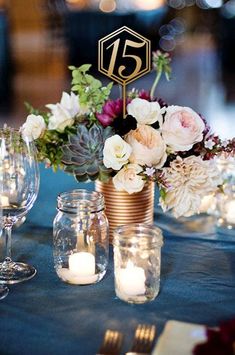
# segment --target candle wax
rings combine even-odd
[[[120,268],[120,269],[116,271],[116,277],[118,285],[120,292],[129,296],[132,296],[144,294],[146,290],[145,285],[146,278],[145,273],[143,268],[132,265],[134,264],[130,261],[128,261],[127,266],[126,268]]]
[[[86,276],[95,274],[95,259],[94,255],[88,252],[78,252],[69,256],[69,270],[78,275]]]
[[[228,202],[227,202],[225,206],[226,213],[225,214],[225,218],[228,223],[230,223],[235,224],[235,201],[233,200]]]
[[[75,273],[74,273],[67,268],[60,268],[62,269],[58,269],[57,272],[58,276],[64,281],[72,284],[79,285],[85,285],[94,283],[98,281],[98,274],[84,276],[80,275],[78,275]]]
[[[58,270],[57,269],[58,276],[62,278],[65,281],[74,284],[80,284],[82,285],[94,283],[98,280],[98,276],[95,272],[95,258],[93,254],[86,252],[78,252],[69,256],[69,268],[62,268]]]

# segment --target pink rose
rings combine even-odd
[[[165,142],[173,151],[187,151],[191,149],[195,143],[202,141],[203,137],[203,132],[205,128],[205,124],[200,116],[194,111],[188,107],[174,106],[170,106],[166,108],[166,112],[163,125],[162,126],[162,135]]]
[[[166,150],[166,146],[159,132],[150,126],[146,125],[139,125],[136,130],[132,130],[126,135],[125,139],[127,143],[131,146],[132,152],[129,158],[130,162],[141,165],[146,165],[150,167],[161,168],[164,164],[167,158]]]

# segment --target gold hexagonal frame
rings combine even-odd
[[[151,45],[150,41],[138,33],[134,31],[126,26],[124,26],[113,32],[99,40],[98,45],[98,70],[102,73],[120,84],[124,86],[131,82],[148,73],[151,69]],[[138,39],[139,43],[144,47],[145,45],[145,56],[146,54],[145,62],[146,64],[144,68],[143,68],[134,75],[132,74],[125,78],[118,76],[113,73],[110,74],[104,66],[104,51],[109,47],[105,47],[106,42],[113,38],[116,41],[120,38],[119,35],[124,32],[128,32],[127,33],[129,37],[131,35],[134,40]],[[141,63],[143,63],[141,58],[140,57]],[[115,63],[112,64],[115,65]]]

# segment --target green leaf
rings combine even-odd
[[[71,89],[72,91],[76,91],[80,90],[80,85],[75,85],[74,86],[73,85]]]
[[[102,87],[102,83],[98,80],[96,79],[92,81],[91,84],[91,85],[93,89],[97,89]]]
[[[165,189],[161,188],[159,189],[160,195],[160,196],[163,200],[164,201],[166,197],[167,193]]]
[[[113,82],[110,82],[107,86],[107,87],[111,92],[111,90],[113,86]]]
[[[34,108],[30,103],[26,102],[24,102],[24,104],[26,108],[29,113],[29,114],[33,114],[37,115],[39,114],[39,110]]]
[[[81,66],[77,69],[80,71],[84,73],[85,73],[90,69],[92,65],[90,64],[85,64]]]

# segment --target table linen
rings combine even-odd
[[[110,247],[110,261],[106,275],[100,283],[88,286],[74,286],[62,282],[55,274],[52,251],[53,240],[52,229],[52,222],[56,212],[56,197],[58,193],[76,188],[93,188],[93,184],[79,184],[71,177],[62,172],[54,173],[41,167],[41,184],[39,196],[25,223],[14,232],[13,253],[15,260],[22,260],[35,266],[39,273],[32,280],[11,286],[9,296],[0,302],[0,354],[19,354],[23,355],[34,354],[66,354],[93,355],[99,349],[106,328],[120,330],[125,334],[123,351],[127,351],[133,338],[135,329],[138,323],[148,323],[155,324],[160,335],[166,322],[172,319],[180,321],[215,326],[221,321],[235,318],[235,237],[209,233],[200,233],[200,225],[203,231],[203,220],[199,223],[197,232],[180,235],[179,221],[175,225],[169,216],[163,216],[156,207],[155,220],[156,225],[165,226],[162,254],[161,283],[159,296],[152,302],[141,305],[130,305],[120,300],[115,296],[112,255],[112,251]],[[3,251],[3,239],[0,238],[1,255]]]

